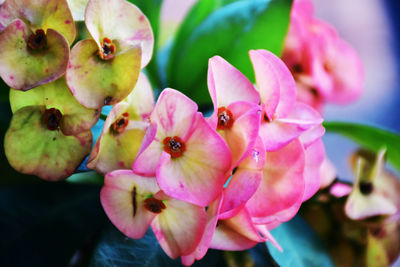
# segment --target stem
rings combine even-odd
[[[100,115],[100,119],[104,121],[107,119],[107,115],[102,113]]]

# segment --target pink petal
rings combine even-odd
[[[148,176],[155,176],[156,171],[158,165],[160,161],[161,154],[163,150],[163,145],[153,138],[155,137],[157,127],[154,123],[150,126],[152,127],[147,130],[146,134],[143,139],[142,143],[135,161],[133,162],[132,167],[133,171],[141,175]]]
[[[333,184],[329,191],[331,195],[336,196],[334,197],[340,198],[346,196],[350,194],[352,190],[352,186],[348,184],[337,182],[334,184]]]
[[[100,198],[103,207],[107,215],[113,224],[123,233],[127,236],[133,238],[139,238],[143,237],[156,214],[149,211],[144,207],[145,195],[154,194],[159,190],[156,182],[154,178],[147,178],[139,176],[128,170],[118,170],[107,174],[105,177],[105,183],[101,191]]]
[[[208,77],[208,86],[215,110],[219,107],[225,107],[237,101],[246,101],[258,104],[259,102],[259,95],[250,81],[239,71],[225,60],[219,56],[215,56],[209,60]]]
[[[279,102],[276,106],[275,113],[277,118],[284,117],[291,113],[295,103],[296,99],[296,89],[294,79],[289,70],[283,61],[276,56],[270,52],[266,50],[251,50],[250,52],[251,58],[260,57],[259,60],[264,60],[265,64],[269,64],[273,66],[278,79],[280,87]],[[272,96],[276,100],[276,93],[271,92],[266,95]],[[261,66],[260,62],[256,65]],[[259,88],[261,92],[264,89]],[[271,111],[272,107],[276,104],[271,105]]]
[[[271,121],[274,116],[278,103],[279,105],[280,93],[280,84],[279,80],[275,67],[272,62],[267,60],[258,52],[252,49],[249,53],[253,66],[255,74],[258,89],[259,89],[261,99],[261,103],[263,103],[266,114]]]
[[[231,128],[224,130],[220,130],[218,131],[224,139],[228,145],[232,153],[232,167],[234,167],[247,155],[249,151],[254,145],[255,141],[258,136],[260,121],[260,110],[259,106],[253,105],[249,107],[242,102],[236,102],[231,105],[227,107],[232,113],[235,120]],[[242,111],[243,106],[248,108],[246,113],[242,114],[243,110]]]
[[[154,38],[151,26],[147,18],[138,7],[124,0],[90,0],[86,8],[85,18],[85,22],[88,30],[100,48],[100,42],[106,37],[112,40],[123,41],[123,42],[133,46],[140,46],[142,50],[142,57],[141,68],[145,67],[152,57],[154,42]]]
[[[218,215],[222,204],[223,195],[222,193],[220,197],[219,197],[210,204],[206,212],[207,218],[207,222],[205,230],[200,242],[196,249],[191,254],[187,255],[181,257],[182,263],[187,266],[192,265],[195,259],[198,260],[202,259],[205,255],[208,249],[212,239],[218,219]]]
[[[173,89],[165,89],[160,95],[150,118],[152,122],[157,124],[157,136],[160,140],[161,143],[165,137],[170,137],[177,136],[186,141],[188,133],[190,133],[196,118],[197,107],[196,103],[181,93]]]
[[[265,238],[261,237],[256,228],[252,222],[248,212],[244,207],[236,216],[230,219],[226,220],[219,220],[213,236],[210,248],[224,250],[244,250],[250,248],[254,246],[259,242],[264,242]]]
[[[235,213],[228,212],[244,205],[253,195],[256,191],[261,182],[262,176],[262,171],[245,169],[238,168],[237,170],[230,180],[228,185],[224,191],[224,195],[225,195],[219,218],[222,219],[227,219],[235,215]]]
[[[278,119],[280,122],[284,122],[290,124],[296,124],[300,125],[303,127],[309,126],[308,127],[317,125],[322,123],[324,121],[323,120],[319,112],[318,112],[308,105],[298,102],[294,105],[292,112],[285,117],[281,117]]]
[[[321,181],[321,174],[320,172],[322,163],[325,157],[325,151],[323,143],[321,139],[314,142],[308,146],[305,150],[305,167],[304,171],[305,189],[303,197],[303,202],[307,200],[313,196],[317,192],[320,187]]]
[[[273,216],[278,214],[277,219],[287,220],[287,217],[293,216],[292,211],[296,212],[298,207],[293,210],[293,206],[297,206],[301,202],[305,188],[305,183],[303,174],[304,170],[305,160],[304,150],[299,140],[295,140],[286,146],[275,152],[267,152],[267,156],[266,163],[263,170],[263,177],[261,183],[253,197],[247,202],[247,206],[252,217],[261,217],[265,218],[265,223],[272,221],[267,219],[268,216]],[[287,209],[291,212],[286,213]]]
[[[223,185],[227,179],[226,174],[230,168],[231,160],[231,155],[229,149],[223,140],[207,123],[199,112],[192,132],[186,142],[186,149],[180,157],[172,158],[168,153],[163,152],[161,157],[159,166],[157,170],[157,180],[160,187],[165,193],[172,197],[201,206],[206,206],[210,203],[221,193]]]
[[[159,193],[155,197],[166,201],[167,208],[160,213],[153,221],[151,224],[152,229],[161,246],[168,256],[174,259],[180,256],[187,255],[193,252],[200,242],[206,226],[207,221],[205,209],[189,203],[166,197],[163,193],[161,198]]]

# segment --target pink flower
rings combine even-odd
[[[313,17],[313,5],[311,1],[305,0],[299,0],[294,2],[291,17],[291,22],[282,57],[285,62],[295,77],[297,90],[297,98],[301,101],[308,104],[321,111],[325,103],[330,102],[338,104],[345,104],[355,100],[362,94],[364,76],[362,63],[357,53],[348,43],[341,39],[336,30],[329,24]]]
[[[118,170],[107,174],[105,177],[105,183],[101,191],[101,202],[107,215],[115,226],[124,234],[129,237],[137,239],[143,237],[150,225],[161,246],[168,256],[175,258],[192,253],[199,243],[204,231],[206,224],[206,216],[205,209],[192,204],[171,198],[166,195],[160,190],[154,177],[142,177],[134,173],[130,170]]]
[[[172,89],[166,89],[161,94],[150,117],[150,121],[157,126],[153,134],[154,140],[150,138],[143,143],[136,160],[133,164],[133,170],[140,174],[148,176],[156,175],[158,184],[163,191],[171,197],[205,207],[210,203],[222,192],[222,187],[226,180],[226,175],[231,165],[231,154],[225,142],[209,125],[201,114],[197,112],[197,105],[181,93]]]
[[[255,73],[257,86],[260,92],[261,102],[263,110],[259,134],[263,141],[267,151],[274,151],[278,150],[295,139],[308,130],[321,124],[323,120],[317,111],[305,104],[296,102],[295,82],[290,72],[284,63],[277,57],[270,52],[265,50],[252,50],[249,52]]]
[[[227,143],[232,153],[232,168],[236,167],[238,163],[249,151],[253,147],[259,131],[260,111],[259,103],[260,98],[252,83],[239,71],[221,57],[215,56],[209,60],[208,77],[208,86],[214,107],[214,112],[209,120],[210,123],[224,139]]]

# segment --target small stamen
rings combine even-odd
[[[106,60],[112,59],[114,56],[116,49],[115,45],[113,43],[109,38],[105,37],[101,43],[101,51],[99,51],[99,55],[101,59]]]
[[[146,199],[145,199],[144,203],[144,207],[148,210],[154,213],[156,213],[158,214],[162,212],[162,210],[166,208],[165,204],[160,200],[157,199],[153,197],[151,197]]]
[[[123,113],[123,117],[118,118],[112,125],[111,127],[111,131],[115,134],[119,134],[123,132],[128,125],[129,124],[129,120]]]
[[[137,211],[137,207],[136,192],[136,186],[134,186],[132,194],[132,198],[133,210],[133,216],[135,216]]]
[[[43,121],[45,125],[46,125],[48,129],[53,131],[54,130],[58,129],[60,122],[62,118],[62,114],[59,110],[54,108],[49,108],[51,109],[46,109],[43,117]]]
[[[220,107],[219,109],[218,107],[218,120],[217,129],[219,130],[223,130],[228,129],[232,127],[234,121],[232,112],[228,109],[224,107]]]
[[[299,63],[297,63],[292,66],[293,73],[301,73],[303,72],[303,68],[301,64]]]
[[[45,33],[44,30],[40,29],[39,29],[35,31],[37,32],[31,34],[28,39],[27,46],[32,50],[36,51],[45,49],[47,46],[47,38]]]
[[[362,182],[359,184],[359,188],[362,194],[364,195],[368,195],[372,193],[373,189],[373,184],[370,182]]]
[[[165,151],[170,154],[172,158],[176,158],[181,156],[185,150],[186,149],[185,144],[180,137],[176,136],[172,137],[166,137],[163,141],[164,147],[164,151]]]

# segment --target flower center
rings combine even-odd
[[[166,137],[163,141],[164,147],[164,151],[165,151],[170,154],[172,158],[175,158],[180,157],[185,150],[185,144],[180,137],[176,136],[172,137]]]
[[[111,131],[115,134],[119,134],[123,132],[128,125],[129,123],[129,118],[128,120],[129,113],[126,112],[121,115],[123,116],[119,118],[112,124],[111,128]]]
[[[370,182],[361,182],[359,185],[360,192],[364,195],[368,195],[372,193],[373,189],[373,184]]]
[[[145,199],[144,203],[144,207],[148,210],[154,213],[161,213],[163,209],[167,208],[166,207],[164,203],[160,200],[157,199],[153,197],[152,197]]]
[[[46,109],[43,117],[43,121],[49,130],[56,130],[59,126],[62,116],[61,112],[58,109],[52,108],[48,109]]]
[[[105,37],[101,43],[101,51],[99,51],[99,55],[101,59],[106,60],[112,59],[114,56],[116,50],[115,46],[112,41],[109,38]]]
[[[220,107],[219,109],[218,107],[218,120],[217,129],[219,130],[223,130],[228,129],[232,127],[234,121],[232,112],[228,109],[224,107]]]
[[[47,38],[45,33],[44,30],[40,29],[39,29],[34,33],[33,33],[29,36],[27,44],[29,48],[35,51],[42,50],[46,48],[47,44]]]

